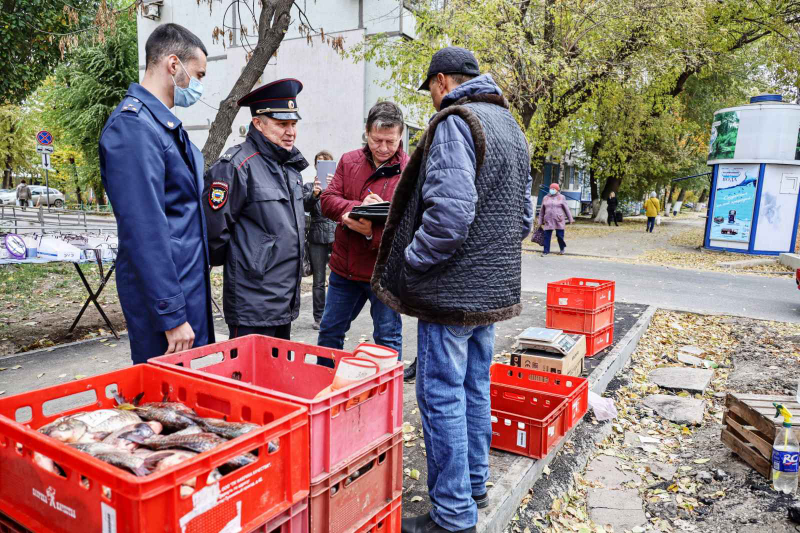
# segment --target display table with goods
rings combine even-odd
[[[22,235],[13,233],[0,234],[0,266],[19,264],[47,264],[55,262],[72,263],[87,293],[87,297],[69,330],[70,333],[74,330],[90,303],[94,305],[114,336],[119,339],[117,332],[97,300],[115,271],[118,243],[117,236],[110,234],[85,234],[63,233],[44,234],[32,233]],[[96,263],[101,282],[96,290],[92,288],[84,273],[82,265]]]

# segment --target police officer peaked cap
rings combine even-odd
[[[419,90],[429,91],[429,84],[432,77],[440,73],[445,74],[462,74],[474,76],[480,75],[480,72],[477,59],[468,49],[452,46],[441,49],[433,55],[424,83],[420,86]]]
[[[279,120],[300,120],[295,96],[303,90],[303,84],[297,79],[283,79],[261,86],[239,100],[237,104],[241,107],[250,107],[252,116],[264,115]]]

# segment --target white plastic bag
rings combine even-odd
[[[593,409],[596,417],[598,421],[602,421],[611,420],[617,417],[618,413],[612,398],[604,398],[593,392],[594,391],[589,391],[589,397],[588,399],[589,407]]]
[[[655,224],[658,225],[662,224],[661,223],[661,216],[659,215],[657,215],[655,220]]]
[[[52,260],[76,262],[81,261],[81,250],[74,246],[62,240],[50,236],[46,236],[41,239],[38,250],[38,256],[47,258]]]

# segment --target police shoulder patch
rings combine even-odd
[[[208,200],[210,207],[214,210],[221,209],[226,203],[228,198],[229,188],[228,183],[220,181],[213,181],[210,187]]]

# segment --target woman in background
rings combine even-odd
[[[564,239],[565,229],[565,224],[574,222],[572,214],[568,207],[565,196],[560,193],[560,187],[557,183],[550,184],[548,196],[547,194],[542,202],[539,217],[539,223],[542,227],[545,235],[543,255],[549,255],[550,247],[553,231],[555,230],[560,249],[560,255],[563,255],[566,244]]]
[[[326,300],[326,285],[327,269],[337,224],[322,215],[319,197],[322,191],[319,181],[315,178],[313,183],[304,184],[304,207],[310,214],[310,224],[306,233],[313,278],[313,285],[312,294],[314,323],[311,327],[315,330],[319,330]],[[334,156],[329,152],[323,149],[315,156],[314,161],[315,169],[318,162],[324,160],[332,161]]]
[[[660,210],[660,203],[657,196],[656,192],[651,192],[650,197],[645,203],[644,205],[646,212],[647,220],[647,224],[646,231],[652,233],[655,225],[656,218]]]

